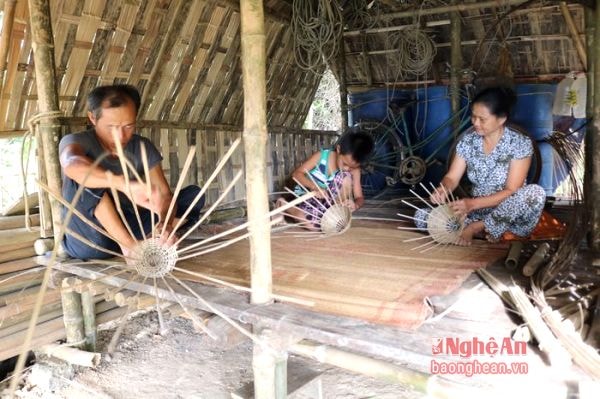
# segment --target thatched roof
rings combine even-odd
[[[461,38],[464,73],[468,75],[472,71],[478,76],[490,76],[513,73],[515,80],[540,80],[555,79],[570,71],[586,70],[577,53],[558,1],[515,1],[512,6],[491,7],[461,11]],[[400,83],[404,81],[443,83],[449,78],[450,42],[450,13],[446,12],[420,16],[417,14],[400,18],[391,18],[389,13],[380,13],[380,22],[372,29],[345,36],[348,84],[358,86]],[[397,67],[398,51],[398,37],[404,35],[410,37],[409,28],[416,24],[430,37],[437,51],[427,75],[401,74]],[[584,42],[584,6],[570,1],[567,7]],[[428,8],[444,8],[443,1],[427,1],[422,11],[424,15]],[[396,7],[393,11],[397,16],[408,2],[399,2],[388,0],[387,5],[404,3],[404,7]],[[461,5],[486,2],[464,1]],[[377,28],[388,31],[377,32]],[[503,5],[508,2],[496,2]]]
[[[140,119],[194,125],[221,124],[240,126],[242,122],[242,85],[240,60],[239,7],[236,0],[87,0],[51,0],[51,6],[60,106],[68,117],[85,117],[85,97],[91,89],[99,84],[131,83],[143,92],[143,106]],[[448,76],[450,23],[448,12],[436,12],[450,1],[375,0],[362,19],[351,13],[353,4],[368,4],[357,0],[339,0],[346,23],[344,39],[346,80],[351,89],[414,82],[444,83]],[[474,71],[480,76],[498,74],[499,63],[504,65],[502,73],[513,73],[516,80],[555,78],[569,71],[583,69],[557,1],[525,1],[511,0],[495,3],[512,5],[461,10],[462,26],[461,38],[465,72]],[[292,0],[265,0],[267,55],[268,124],[272,126],[301,127],[325,65],[312,72],[301,69],[295,64],[293,23],[295,18]],[[28,118],[36,112],[36,92],[30,29],[28,23],[27,1],[19,0],[9,44],[0,108],[0,130],[24,129]],[[430,38],[437,51],[426,73],[418,76],[401,70],[398,65],[398,40],[410,30],[406,26],[417,26]],[[581,38],[584,32],[584,6],[571,2],[568,7]],[[331,57],[330,66],[338,73],[339,58]],[[474,4],[491,2],[459,1],[466,8]],[[362,23],[358,30],[357,19]]]
[[[50,1],[54,36],[56,68],[58,78],[60,106],[67,116],[85,116],[85,99],[90,90],[99,84],[128,83],[137,86],[144,95],[140,119],[201,124],[218,124],[241,125],[243,104],[240,58],[239,9],[227,1],[149,0],[122,0],[61,1]],[[295,127],[302,124],[320,77],[294,66],[290,25],[269,17],[266,22],[268,63],[267,72],[269,119],[270,125]],[[3,130],[23,128],[28,117],[36,110],[36,93],[30,31],[28,24],[27,1],[18,1],[10,45],[0,112],[0,119],[4,121]]]

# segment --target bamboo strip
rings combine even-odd
[[[571,37],[573,41],[574,46],[580,59],[583,70],[585,72],[587,68],[587,56],[586,52],[585,47],[576,26],[570,11],[569,10],[565,1],[561,1],[559,4],[561,12],[562,13]]]
[[[512,286],[508,287],[508,293],[515,306],[523,318],[527,323],[530,330],[536,338],[539,348],[547,355],[552,366],[556,367],[560,370],[568,370],[571,364],[571,356],[565,349],[552,333],[542,318],[540,313],[531,303],[527,296],[519,286]]]
[[[25,288],[34,286],[39,284],[41,280],[41,275],[43,272],[43,268],[39,267],[34,268],[18,272],[9,273],[1,276],[0,283],[0,294],[4,294]]]

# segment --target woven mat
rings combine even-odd
[[[429,296],[446,294],[459,287],[472,271],[485,266],[506,255],[506,246],[490,245],[482,241],[476,242],[470,247],[443,246],[423,253],[412,249],[425,241],[402,242],[407,239],[419,237],[418,233],[402,231],[388,225],[365,227],[353,227],[341,236],[314,240],[296,237],[291,232],[274,234],[272,240],[272,260],[274,293],[314,301],[312,310],[363,319],[372,322],[397,326],[403,329],[415,329],[433,313],[427,301]],[[234,283],[250,286],[249,242],[244,240],[219,251],[179,263],[180,267],[202,273]],[[203,282],[200,278],[180,273],[183,278]]]

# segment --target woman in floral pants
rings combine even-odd
[[[530,138],[506,126],[506,121],[516,98],[511,89],[495,87],[483,90],[474,99],[472,105],[472,119],[473,128],[462,134],[456,148],[456,154],[447,173],[432,194],[430,199],[433,203],[440,204],[447,202],[446,193],[452,192],[458,185],[465,172],[473,185],[473,197],[450,202],[449,206],[460,216],[464,218],[465,227],[459,240],[458,245],[469,245],[476,234],[485,233],[488,239],[495,241],[500,239],[503,233],[508,232],[524,237],[528,236],[537,224],[545,204],[545,191],[538,185],[526,185],[525,183],[533,152],[533,146]],[[420,209],[415,215],[417,227],[426,228],[426,222],[428,209]]]

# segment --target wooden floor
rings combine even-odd
[[[356,221],[350,229],[342,235],[323,239],[308,238],[297,228],[275,233],[271,243],[274,293],[313,302],[312,310],[357,318],[371,322],[391,325],[407,330],[416,328],[434,313],[428,298],[433,295],[445,295],[458,288],[473,270],[484,267],[505,256],[506,246],[489,244],[483,241],[477,242],[472,247],[441,246],[425,252],[416,248],[425,242],[423,234],[397,229],[398,223]],[[219,251],[177,263],[181,268],[244,286],[250,287],[250,252],[248,240],[243,240]],[[183,273],[177,273],[181,278],[204,283],[206,279]]]
[[[428,293],[434,315],[410,332],[394,326],[380,324],[354,317],[341,316],[283,303],[259,306],[251,305],[246,293],[189,281],[193,293],[181,287],[173,286],[176,296],[161,283],[156,290],[151,284],[135,282],[128,283],[130,289],[156,295],[162,299],[173,302],[177,299],[187,306],[208,311],[215,308],[242,324],[260,323],[278,333],[302,338],[372,357],[387,360],[399,366],[435,375],[431,388],[451,382],[456,393],[450,394],[446,388],[442,397],[503,397],[529,397],[566,398],[567,380],[579,375],[573,371],[557,373],[547,366],[535,344],[528,344],[526,353],[510,356],[492,356],[481,354],[466,358],[449,354],[434,354],[431,346],[441,338],[457,339],[464,342],[473,340],[501,342],[512,335],[513,330],[523,322],[508,310],[500,298],[482,282],[476,274],[470,272],[482,259],[473,255],[480,251],[494,253],[490,259],[499,259],[502,250],[496,247],[474,250],[445,249],[439,253],[427,254],[422,261],[408,260],[414,256],[409,249],[403,249],[397,232],[385,231],[390,226],[373,229],[374,240],[363,239],[363,232],[373,227],[373,222],[355,223],[353,233],[362,238],[350,248],[340,243],[336,244],[335,257],[355,263],[358,256],[368,253],[372,260],[368,267],[358,263],[353,266],[368,275],[377,269],[385,254],[394,254],[395,259],[405,259],[412,270],[420,270],[422,264],[435,263],[431,259],[444,259],[463,275],[456,288],[442,287]],[[526,364],[526,373],[498,375],[486,373],[469,376],[462,374],[436,374],[433,368],[434,362],[458,363],[463,362]],[[131,280],[128,275],[108,276],[101,265],[75,266],[65,262],[56,265],[57,269],[86,278],[103,278],[102,282],[119,287]],[[500,261],[493,262],[489,259],[488,271],[505,283],[522,280],[518,271],[508,272]],[[239,252],[231,255],[220,254],[218,263],[206,266],[214,269],[226,262],[235,270],[246,261]],[[273,238],[275,276],[277,280],[279,267],[277,249],[290,238]],[[285,262],[290,262],[299,256],[299,252],[306,243],[298,243],[282,257]],[[387,241],[379,253],[371,249],[382,242],[380,235],[387,237],[391,234],[394,238],[392,242]],[[362,293],[368,291],[355,279],[357,290]],[[422,277],[414,285],[427,285],[427,279]],[[389,210],[376,209],[383,218]],[[330,267],[325,273],[342,274]],[[390,270],[390,265],[386,263],[382,276]],[[401,278],[409,278],[405,271]],[[410,295],[424,290],[413,290]],[[320,241],[311,241],[311,247]]]

